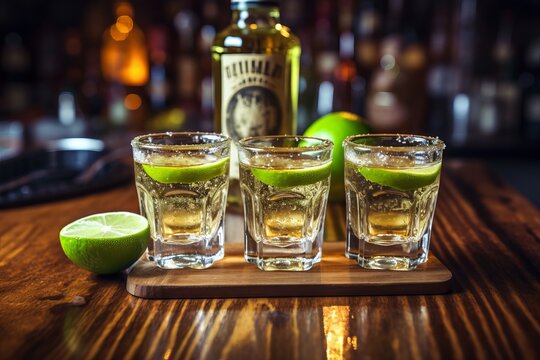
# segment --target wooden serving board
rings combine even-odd
[[[134,296],[145,298],[214,298],[320,296],[389,295],[408,294],[436,294],[450,292],[452,274],[436,257],[431,254],[427,263],[412,271],[387,271],[363,269],[353,261],[344,257],[344,243],[328,243],[323,245],[323,260],[309,271],[299,272],[274,271],[270,272],[261,271],[255,265],[244,262],[242,243],[226,243],[224,259],[215,263],[212,267],[203,270],[185,269],[164,270],[157,267],[150,261],[142,258],[132,269],[127,278],[127,291]]]

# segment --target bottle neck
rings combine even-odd
[[[270,6],[240,4],[240,5],[232,9],[232,23],[237,25],[240,28],[252,28],[254,24],[258,28],[271,28],[280,23],[280,16],[279,7],[276,5],[268,5]]]

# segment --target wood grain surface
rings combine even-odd
[[[125,289],[125,275],[97,276],[75,267],[63,254],[58,241],[58,232],[62,226],[75,219],[92,213],[117,210],[138,211],[134,185],[126,186],[94,195],[34,206],[0,211],[0,358],[78,359],[83,358],[108,359],[152,358],[159,359],[275,359],[397,358],[402,359],[540,359],[540,212],[530,202],[491,174],[480,163],[448,161],[444,164],[441,188],[433,230],[431,251],[453,272],[452,293],[443,295],[257,298],[147,300],[131,296]],[[326,241],[344,240],[345,218],[343,205],[331,205],[328,210]],[[242,227],[230,222],[229,229]]]
[[[155,264],[144,257],[129,271],[126,287],[129,293],[136,296],[146,298],[215,298],[313,296],[399,295],[404,294],[437,294],[449,292],[451,285],[451,273],[434,255],[430,256],[428,262],[423,264],[413,271],[382,271],[362,269],[358,264],[344,256],[345,246],[343,242],[323,243],[323,256],[321,262],[308,271],[300,272],[277,272],[261,271],[253,264],[249,264],[244,260],[243,243],[225,243],[225,257],[206,270],[180,269],[167,270],[158,268]]]

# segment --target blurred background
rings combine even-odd
[[[530,183],[540,177],[538,162],[540,155],[540,0],[287,0],[281,2],[282,23],[290,27],[302,42],[300,94],[298,117],[299,134],[320,116],[333,111],[346,110],[364,116],[377,131],[416,133],[440,136],[448,145],[446,155],[450,157],[478,157],[484,159],[498,172],[538,203],[538,193]],[[230,23],[229,0],[136,0],[130,1],[84,0],[0,0],[0,159],[50,140],[68,137],[97,137],[111,141],[137,133],[164,130],[212,130],[212,93],[210,49],[215,34]]]

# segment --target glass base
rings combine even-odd
[[[295,258],[283,258],[275,257],[277,258],[260,259],[256,259],[255,262],[258,268],[264,271],[306,271],[311,269],[315,264],[319,262],[313,259]]]
[[[188,268],[199,269],[205,269],[213,265],[217,261],[223,259],[224,255],[224,240],[223,227],[221,227],[213,238],[181,243],[182,242],[154,240],[154,260],[158,267],[166,269]]]
[[[193,255],[181,255],[161,256],[156,258],[155,261],[158,267],[166,269],[188,268],[199,269],[204,269],[208,268],[213,265],[215,261],[222,259],[225,253],[222,248],[218,253],[213,256]]]
[[[310,270],[313,266],[321,261],[322,253],[322,239],[323,235],[322,230],[313,242],[307,240],[301,241],[294,239],[294,241],[287,241],[287,239],[280,239],[275,242],[268,242],[262,241],[257,243],[256,254],[254,261],[255,265],[260,269],[264,271],[305,271]],[[246,255],[246,261],[250,261]]]
[[[429,230],[418,240],[408,240],[401,237],[393,236],[381,236],[369,238],[365,237],[358,238],[353,234],[349,234],[350,240],[358,241],[358,254],[350,253],[348,257],[356,261],[362,267],[368,269],[406,271],[415,269],[420,265],[426,262],[428,258],[429,240]]]
[[[364,268],[369,269],[387,270],[404,271],[414,270],[419,265],[423,263],[428,259],[426,254],[425,260],[421,258],[413,259],[406,257],[384,256],[376,256],[368,258],[360,257],[358,259],[358,264]]]

